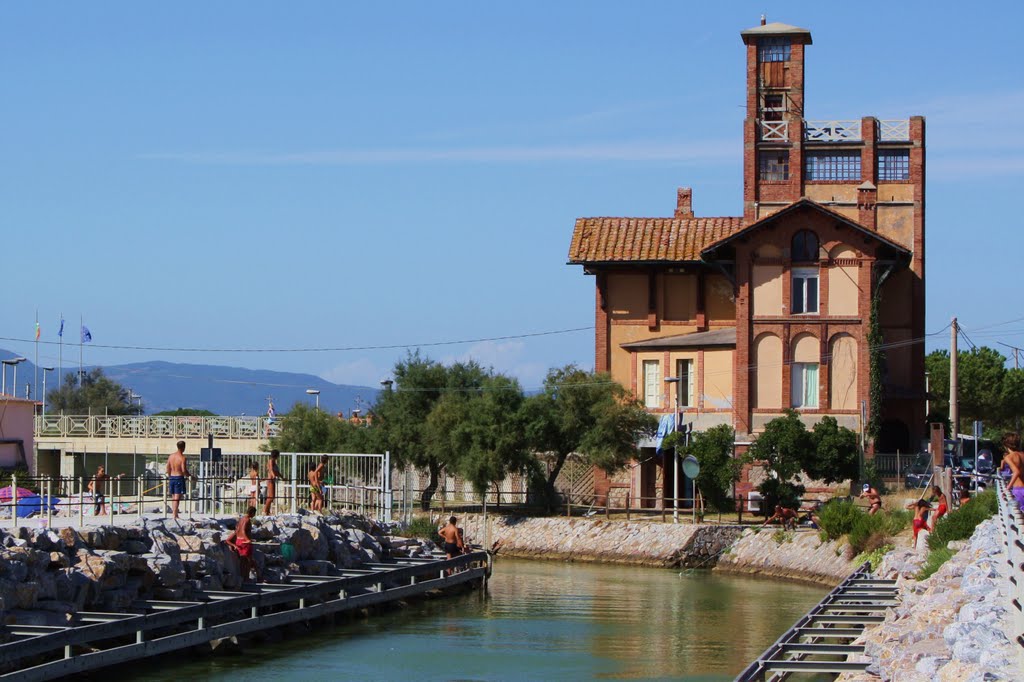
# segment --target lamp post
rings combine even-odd
[[[47,373],[54,371],[54,367],[40,367],[43,371],[43,380],[42,384],[43,388],[42,404],[41,413],[43,417],[45,417],[46,411],[46,399],[47,401],[46,385]]]
[[[2,383],[2,392],[6,395],[6,367],[10,365],[14,368],[13,390],[11,394],[16,396],[17,390],[17,365],[27,360],[23,357],[17,357],[2,361],[3,369],[0,383]]]
[[[319,400],[320,390],[316,389],[306,389],[307,394],[315,396],[315,409],[319,412]]]
[[[673,522],[678,524],[679,475],[679,461],[677,449],[674,445],[673,450]],[[670,398],[670,402],[673,412],[674,433],[678,431],[679,424],[678,413],[678,386],[680,381],[680,377],[667,377],[663,380],[669,385],[672,395]]]

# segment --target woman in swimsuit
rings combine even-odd
[[[276,496],[276,481],[281,478],[280,470],[277,465],[277,461],[280,455],[279,450],[275,449],[270,452],[270,458],[267,464],[267,495],[264,507],[264,515],[270,515],[272,505]]]
[[[255,507],[258,506],[259,486],[259,479],[258,464],[255,462],[250,462],[249,469],[249,476],[250,484],[248,488],[248,505]]]
[[[868,514],[872,515],[878,513],[882,507],[882,503],[880,495],[870,484],[866,483],[862,487],[862,492],[859,497],[862,498],[867,497],[870,504]]]

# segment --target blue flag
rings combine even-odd
[[[62,338],[63,334],[64,324],[64,320],[65,319],[61,318],[60,323],[60,328],[58,334],[58,336]]]
[[[84,325],[82,325],[81,330],[81,343],[92,342],[92,337],[91,333],[88,328]]]

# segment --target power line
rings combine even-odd
[[[306,353],[387,350],[420,347],[433,347],[550,336],[594,330],[592,326],[490,337],[415,343],[356,346],[293,348],[219,348],[142,346],[88,343],[89,347],[106,349],[169,352],[249,353]],[[37,343],[34,339],[0,336],[0,341],[9,341],[29,343]],[[49,345],[57,345],[61,342],[47,341],[37,342]],[[79,344],[64,344],[70,347]]]

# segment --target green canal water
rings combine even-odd
[[[674,570],[498,559],[486,595],[478,592],[427,602],[269,645],[247,648],[245,654],[197,657],[184,655],[117,669],[119,679],[157,680],[510,680],[653,679],[730,680],[825,595],[827,589],[753,578]]]

